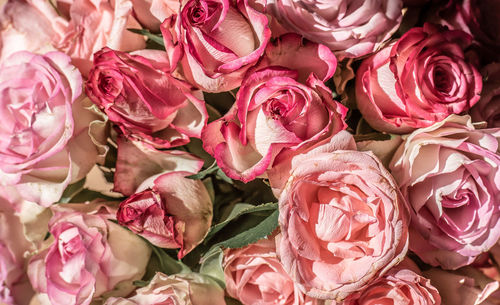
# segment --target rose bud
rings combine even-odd
[[[450,31],[445,28],[426,23],[423,28],[413,28],[407,32],[396,42],[391,44],[372,56],[364,60],[357,72],[356,83],[356,98],[358,107],[366,121],[375,129],[380,131],[401,134],[410,132],[416,129],[429,126],[436,122],[441,121],[451,114],[457,114],[469,110],[474,104],[478,102],[482,87],[482,78],[478,71],[465,57],[464,50],[471,42],[471,37],[462,31]]]
[[[324,46],[302,40],[298,35],[291,34],[280,37],[274,44],[270,44],[266,50],[266,54],[259,66],[248,73],[237,94],[235,103],[225,116],[211,123],[203,130],[202,137],[204,149],[215,158],[219,166],[229,177],[247,182],[263,174],[271,167],[276,156],[284,150],[299,150],[322,141],[327,141],[338,132],[346,128],[344,119],[348,109],[332,99],[332,92],[322,83],[333,75],[336,65],[336,60],[333,54]],[[304,58],[298,63],[296,57]]]
[[[330,143],[294,157],[291,161],[291,168],[288,179],[279,197],[279,222],[282,234],[278,243],[278,254],[285,270],[306,294],[314,298],[333,299],[339,302],[351,294],[362,289],[380,277],[404,258],[408,245],[408,213],[405,200],[399,191],[396,182],[382,164],[372,153],[349,150],[331,150],[339,143]]]
[[[411,219],[410,230],[410,249],[414,252],[425,262],[433,266],[440,266],[446,269],[454,269],[470,264],[482,253],[494,246],[500,237],[500,160],[499,149],[500,129],[488,129],[476,130],[472,124],[469,116],[459,116],[453,115],[445,120],[426,128],[418,129],[408,136],[395,153],[389,167],[410,206]]]
[[[109,298],[103,305],[160,305],[164,304],[173,305],[225,305],[224,294],[224,290],[218,286],[218,284],[207,276],[198,273],[180,274],[176,274],[168,276],[162,273],[158,272],[147,286],[136,290],[136,294],[128,299],[122,298]]]
[[[338,56],[342,59],[346,57],[355,58],[369,54],[377,50],[398,28],[402,20],[402,0],[375,0],[365,1],[343,0],[314,0],[306,1],[284,0],[267,0],[266,11],[274,17],[288,30],[302,35],[310,40],[327,46]]]
[[[48,206],[59,200],[66,186],[83,178],[95,164],[101,153],[96,145],[97,138],[93,137],[92,127],[94,123],[102,122],[102,118],[88,107],[92,104],[81,95],[82,79],[77,69],[70,64],[70,58],[61,52],[50,52],[44,55],[38,55],[27,52],[18,52],[13,54],[0,67],[0,105],[3,121],[0,131],[0,185],[14,186],[24,198],[44,206]]]
[[[58,205],[52,207],[54,214],[49,224],[49,231],[55,240],[48,248],[31,258],[28,268],[28,274],[34,289],[41,294],[46,294],[52,305],[89,305],[93,299],[105,295],[125,296],[134,290],[133,281],[141,279],[144,274],[151,252],[147,244],[131,232],[111,221],[115,218],[115,210],[109,206],[95,202],[94,203]]]
[[[182,0],[179,14],[166,19],[161,26],[167,52],[171,55],[172,67],[176,67],[179,60],[184,77],[191,83],[204,91],[211,92],[219,92],[226,91],[239,87],[248,68],[256,64],[262,55],[269,40],[271,33],[267,25],[268,21],[265,15],[254,10],[247,4],[247,0],[217,0],[213,1],[201,0]]]
[[[135,140],[144,142],[157,148],[165,148],[183,145],[189,142],[189,137],[200,137],[202,129],[205,125],[208,118],[201,91],[192,91],[190,85],[173,77],[170,73],[167,53],[161,51],[153,50],[144,50],[131,54],[104,48],[95,54],[93,66],[86,84],[86,92],[90,99],[103,110],[125,136]]]
[[[484,87],[481,93],[481,97],[478,103],[470,111],[472,117],[474,121],[479,122],[486,121],[489,128],[500,128],[500,63],[493,63],[483,68],[481,72],[485,79]]]
[[[212,201],[203,183],[199,180],[184,178],[192,173],[185,172],[167,172],[146,179],[138,188],[137,192],[121,203],[117,214],[117,218],[120,224],[127,227],[133,232],[143,237],[155,245],[162,248],[181,248],[178,255],[180,259],[191,251],[195,246],[202,242],[210,227],[212,219]]]

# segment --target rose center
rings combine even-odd
[[[433,73],[433,79],[435,88],[439,91],[443,93],[447,93],[451,90],[452,84],[452,80],[450,75],[444,68],[440,67],[436,67],[436,68]]]
[[[208,15],[208,7],[205,1],[194,1],[188,11],[189,21],[193,26],[200,26],[204,24],[207,19]]]

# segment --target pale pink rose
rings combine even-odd
[[[430,280],[422,276],[416,265],[407,259],[404,262],[388,271],[387,273],[362,290],[350,296],[341,305],[369,305],[373,304],[382,305],[441,305],[441,298],[437,289],[431,285]],[[449,303],[450,305],[456,303]]]
[[[88,109],[89,101],[80,96],[82,88],[82,79],[77,69],[70,64],[70,58],[61,52],[50,52],[43,56],[27,52],[18,52],[10,56],[0,68],[0,114],[3,122],[0,128],[0,185],[14,185],[21,195],[28,200],[47,206],[58,200],[66,186],[83,178],[95,163],[100,153],[94,143],[95,139],[89,135],[93,122],[102,119],[96,113]]]
[[[348,109],[332,99],[332,92],[322,83],[333,75],[336,65],[336,58],[326,47],[301,39],[299,35],[291,34],[280,37],[274,44],[269,44],[261,64],[247,74],[236,96],[236,100],[233,106],[225,116],[207,125],[202,134],[204,149],[216,159],[219,166],[229,177],[247,182],[263,174],[271,167],[276,156],[284,150],[299,150],[321,141],[327,141],[338,132],[346,128],[344,119]],[[300,61],[294,60],[301,57]]]
[[[402,134],[411,132],[417,128],[426,127],[444,119],[451,114],[457,114],[469,110],[479,99],[482,87],[482,80],[481,76],[474,66],[467,60],[464,54],[464,49],[470,45],[470,36],[461,31],[452,31],[430,24],[426,24],[421,28],[413,28],[407,32],[396,42],[391,44],[369,58],[364,60],[357,72],[356,83],[356,98],[358,107],[366,121],[374,128],[380,131]]]
[[[174,14],[178,14],[180,7],[180,0],[132,0],[135,16],[140,23],[146,28],[152,31],[156,32],[160,30],[160,26],[163,21],[167,18]]]
[[[208,117],[203,100],[202,91],[195,90],[186,82],[174,78],[171,74],[167,53],[157,50],[143,50],[130,54],[105,48],[94,54],[94,64],[91,70],[86,86],[86,93],[93,102],[97,105],[107,114],[110,121],[114,122],[126,137],[144,142],[157,148],[166,148],[183,145],[189,142],[191,137],[200,137],[202,129],[206,124]]]
[[[143,237],[155,245],[162,248],[180,248],[178,255],[180,259],[202,242],[210,227],[212,219],[212,201],[203,183],[199,180],[184,178],[194,173],[182,171],[173,171],[154,176],[147,179],[139,186],[136,192],[120,204],[117,214],[117,218],[120,224],[126,226],[133,232]]]
[[[389,166],[411,208],[410,247],[423,261],[434,266],[440,266],[446,269],[453,269],[470,264],[481,254],[496,244],[500,236],[500,160],[499,149],[500,129],[488,129],[476,130],[472,124],[469,116],[459,116],[453,115],[445,120],[426,128],[418,129],[408,136],[395,153]]]
[[[429,269],[423,272],[424,276],[430,279],[432,285],[437,288],[442,299],[442,303],[446,305],[496,305],[500,304],[500,283],[496,281],[487,280],[476,270],[469,267],[452,272],[446,271],[436,268]]]
[[[136,294],[129,298],[109,298],[103,305],[161,305],[165,304],[172,305],[225,305],[224,294],[224,290],[218,286],[216,282],[208,277],[197,273],[167,275],[158,272],[147,286],[136,290]]]
[[[341,301],[349,295],[365,287],[376,280],[404,258],[408,244],[408,213],[405,200],[399,191],[396,183],[390,174],[372,153],[349,150],[334,150],[336,143],[331,143],[323,147],[319,146],[307,153],[295,156],[292,160],[288,180],[279,197],[279,221],[282,232],[278,248],[278,254],[285,270],[306,294],[312,297]]]
[[[111,221],[115,219],[115,210],[109,206],[97,203],[57,205],[52,207],[54,214],[49,224],[49,230],[54,240],[50,246],[32,258],[28,267],[28,274],[33,287],[37,292],[46,294],[52,305],[73,305],[80,304],[89,305],[94,298],[105,295],[125,296],[134,290],[133,281],[141,279],[144,274],[151,252],[147,244],[131,232]]]
[[[228,249],[224,254],[224,259],[223,263],[227,294],[238,300],[244,305],[251,305],[255,304],[264,305],[271,305],[275,304],[286,305],[311,305],[322,304],[319,300],[315,300],[303,294],[283,268],[276,254],[276,244],[273,236],[266,239],[259,240],[258,242],[239,249]]]
[[[0,47],[9,48],[10,41],[27,32],[29,39],[21,39],[29,51],[37,52],[44,49],[47,43],[70,56],[73,64],[79,68],[83,75],[87,75],[92,63],[92,55],[105,46],[122,51],[130,51],[145,48],[144,38],[127,30],[127,28],[141,28],[137,21],[132,17],[132,0],[55,0],[53,8],[49,1],[29,0],[10,0],[7,6],[10,11],[6,12],[10,22],[3,26],[7,32],[6,41],[0,43]],[[30,33],[41,33],[38,37]],[[25,10],[30,15],[24,15]]]
[[[25,253],[35,250],[33,245],[27,241],[23,233],[23,227],[18,216],[16,215],[11,202],[4,198],[0,197],[0,304],[12,305],[27,304],[33,294],[33,290],[30,286],[25,273],[25,262],[26,264]]]
[[[483,68],[481,72],[485,79],[484,83],[484,87],[481,93],[481,97],[478,103],[470,111],[473,120],[477,122],[483,121],[487,122],[487,126],[490,128],[500,128],[500,63],[493,63]]]
[[[397,30],[402,19],[402,0],[371,0],[367,1],[345,0],[310,0],[306,1],[288,0],[267,0],[266,12],[274,17],[285,27],[290,31],[296,32],[313,41],[327,46],[339,57],[357,58],[374,52]]]
[[[227,91],[239,87],[248,68],[256,64],[262,55],[271,35],[268,25],[267,17],[248,6],[246,0],[209,0],[182,0],[179,14],[166,19],[161,26],[167,52],[171,55],[172,67],[176,67],[179,60],[183,75],[187,80],[204,91],[211,92]]]

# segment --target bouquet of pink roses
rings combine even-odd
[[[496,0],[63,0],[0,0],[0,277],[0,305],[272,305],[500,305],[500,2]]]

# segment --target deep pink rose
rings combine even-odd
[[[240,86],[244,75],[248,68],[256,64],[263,53],[271,34],[267,25],[268,21],[265,15],[256,11],[247,5],[247,0],[181,0],[180,13],[165,20],[161,26],[167,52],[171,55],[172,66],[176,66],[179,59],[183,74],[187,80],[204,91],[213,92],[227,91]]]
[[[132,0],[56,0],[53,7],[49,1],[27,0],[10,0],[8,6],[7,19],[11,21],[3,26],[4,30],[10,37],[6,43],[0,43],[0,47],[12,48],[9,42],[20,37],[29,50],[35,52],[49,45],[69,55],[72,59],[72,63],[79,68],[83,75],[87,75],[92,63],[92,55],[105,46],[122,51],[130,51],[145,48],[145,41],[142,36],[129,32],[126,28],[141,28],[132,15]],[[29,40],[21,37],[27,33]],[[25,16],[25,11],[31,13]],[[40,31],[41,35],[37,36]]]
[[[297,150],[321,141],[327,141],[338,132],[346,128],[344,119],[348,109],[332,99],[331,91],[322,83],[332,76],[336,66],[336,60],[332,53],[324,46],[302,40],[298,35],[291,34],[282,37],[268,47],[263,61],[259,66],[248,73],[237,94],[235,104],[224,117],[209,124],[203,132],[202,137],[205,150],[215,157],[219,166],[229,177],[247,182],[263,174],[271,166],[276,156],[283,150]]]
[[[143,237],[158,247],[175,249],[180,247],[179,258],[183,257],[202,241],[210,228],[212,217],[212,201],[206,188],[200,180],[189,179],[184,177],[196,173],[201,167],[201,163],[199,168],[193,172],[181,171],[168,171],[153,176],[143,181],[134,194],[120,204],[117,214],[117,219],[121,225],[128,227],[131,231]]]
[[[319,300],[315,300],[303,294],[283,268],[276,254],[276,248],[274,236],[264,239],[240,249],[229,249],[225,252],[223,265],[227,292],[229,295],[241,301],[243,305],[250,305],[254,304],[267,305],[279,304],[282,305],[309,305],[322,304]]]
[[[313,41],[327,46],[341,58],[354,58],[369,54],[375,51],[395,32],[402,20],[402,0],[372,0],[366,1],[344,0],[311,0],[307,1],[285,0],[267,0],[266,12],[273,16],[286,28],[290,31],[296,32]]]
[[[161,51],[153,50],[143,50],[130,54],[105,48],[95,54],[93,66],[86,84],[86,92],[90,99],[104,111],[126,137],[147,143],[157,148],[165,148],[183,145],[189,142],[189,137],[200,137],[202,129],[205,125],[208,117],[203,100],[203,94],[199,91],[193,91],[190,84],[172,77],[167,54]]]
[[[470,111],[473,120],[477,122],[483,121],[487,122],[487,126],[490,128],[500,128],[500,63],[493,63],[483,68],[481,72],[485,79],[484,83],[484,87],[481,93],[481,97],[478,103]]]
[[[75,204],[59,205],[52,208],[54,214],[49,224],[49,230],[54,240],[50,246],[32,258],[28,267],[28,274],[34,289],[40,293],[47,294],[52,305],[89,305],[93,299],[104,294],[122,296],[126,295],[134,290],[133,281],[141,279],[145,272],[151,251],[146,243],[129,231],[111,221],[115,218],[115,210],[102,204],[95,203]]]
[[[457,114],[466,111],[478,101],[482,86],[482,80],[481,76],[474,66],[468,62],[464,55],[464,48],[470,44],[470,37],[462,31],[450,31],[431,24],[425,24],[423,28],[413,28],[407,32],[396,42],[388,46],[364,61],[357,72],[356,83],[356,98],[358,107],[366,121],[374,128],[380,131],[395,133],[408,133],[417,128],[425,127],[442,120],[451,114]]]
[[[395,153],[390,164],[390,168],[410,206],[411,217],[410,232],[410,248],[425,262],[434,266],[440,266],[446,269],[455,269],[472,263],[475,258],[495,245],[500,236],[500,162],[499,147],[500,129],[490,129],[476,130],[471,123],[470,117],[453,115],[445,120],[426,128],[418,129],[408,136]]]
[[[152,31],[156,32],[160,30],[160,26],[163,21],[167,18],[174,14],[178,14],[180,7],[180,0],[132,0],[134,13],[137,19],[143,26]]]
[[[282,232],[278,248],[278,254],[285,270],[308,296],[325,299],[334,299],[339,302],[351,294],[362,289],[377,279],[402,260],[406,253],[408,244],[408,214],[405,200],[399,191],[396,182],[373,153],[350,150],[332,150],[337,143],[331,143],[294,157],[291,162],[289,177],[279,197],[279,221]],[[354,149],[352,142],[347,148]]]
[[[136,290],[136,294],[129,298],[109,298],[103,305],[226,305],[224,297],[224,290],[213,280],[209,277],[198,273],[176,274],[168,276],[162,273],[158,272],[147,286]]]
[[[418,268],[415,264],[407,259],[404,262],[388,271],[387,273],[362,290],[350,296],[342,305],[406,305],[410,304],[415,305],[441,305],[441,298],[437,289],[431,285],[430,280],[420,275]],[[456,304],[454,303],[446,303],[449,304]]]
[[[95,113],[87,109],[89,101],[80,96],[82,88],[82,79],[77,69],[70,64],[70,58],[61,52],[51,52],[44,55],[38,55],[27,52],[18,52],[11,55],[0,67],[0,117],[2,121],[0,128],[0,185],[14,185],[25,199],[47,206],[58,200],[66,186],[83,178],[96,162],[99,153],[89,133],[93,121],[100,120]]]

